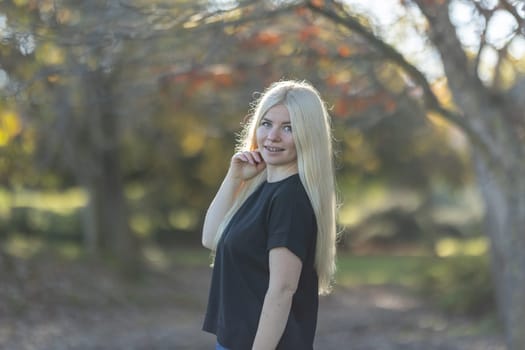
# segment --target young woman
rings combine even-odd
[[[206,214],[202,238],[203,245],[215,252],[215,257],[209,299],[203,330],[217,335],[217,349],[239,350],[282,349],[298,350],[312,349],[317,321],[318,295],[328,293],[335,268],[336,237],[334,176],[329,115],[318,92],[309,83],[293,81],[281,81],[271,85],[258,101],[251,119],[244,129],[238,152],[233,155],[228,172]]]

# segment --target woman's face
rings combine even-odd
[[[284,105],[279,104],[271,108],[262,118],[256,131],[256,138],[259,150],[267,166],[282,167],[296,166],[297,162],[297,156],[295,144],[293,139],[291,122],[288,110]]]

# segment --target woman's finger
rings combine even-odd
[[[259,163],[263,162],[263,161],[262,157],[258,151],[253,151],[252,153],[254,157],[256,162]]]
[[[244,152],[239,152],[235,154],[234,153],[233,160],[238,160],[242,162],[248,162],[248,160]]]
[[[242,162],[247,162],[251,164],[252,165],[256,165],[264,161],[262,157],[258,151],[240,151],[242,152],[237,152],[233,157],[234,159],[238,159]]]
[[[255,157],[253,153],[254,152],[248,152],[248,151],[244,153],[248,159],[250,163],[250,164],[255,165],[257,164],[255,163],[259,163],[258,162]]]
[[[264,162],[264,161],[261,155],[258,151],[251,151],[250,154],[251,157],[255,163],[256,164],[260,164],[258,163]]]

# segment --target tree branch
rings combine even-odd
[[[418,85],[422,88],[423,92],[425,106],[427,110],[435,112],[442,116],[464,131],[472,142],[478,146],[481,151],[487,154],[489,158],[496,161],[499,159],[493,149],[480,137],[478,133],[462,114],[447,108],[442,105],[433,91],[426,77],[420,70],[410,63],[394,48],[385,42],[360,23],[360,21],[345,11],[340,11],[344,14],[337,13],[324,7],[318,6],[310,1],[308,1],[305,6],[314,12],[358,34],[371,44],[389,60],[396,64]]]
[[[423,89],[424,93],[424,102],[428,109],[437,112],[441,114],[455,124],[463,128],[467,129],[468,127],[465,123],[461,114],[457,113],[442,106],[437,97],[434,93],[427,79],[422,72],[404,58],[398,51],[378,37],[360,23],[360,21],[346,13],[344,18],[334,12],[315,6],[309,1],[306,6],[314,12],[319,14],[357,33],[370,43],[383,54],[386,58],[395,63],[406,72],[411,79]]]
[[[485,19],[485,27],[484,27],[480,37],[479,49],[476,55],[473,71],[474,74],[477,74],[479,67],[482,52],[485,47],[487,43],[486,40],[486,36],[488,28],[488,24],[494,12],[493,10],[489,10],[484,8],[477,2],[473,1],[473,3],[477,10]]]

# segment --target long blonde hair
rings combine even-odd
[[[315,261],[315,266],[319,279],[319,294],[326,294],[330,293],[335,267],[336,243],[336,205],[334,171],[332,155],[332,143],[330,118],[325,105],[316,89],[304,81],[280,81],[272,84],[256,102],[250,121],[245,125],[238,142],[237,151],[252,151],[257,149],[256,132],[262,118],[275,105],[281,104],[287,107],[290,117],[297,154],[298,173],[309,198],[314,211],[317,223],[317,239]],[[235,199],[232,207],[228,212],[219,227],[215,245],[234,214],[244,202],[266,178],[266,170],[249,180],[244,182]]]

